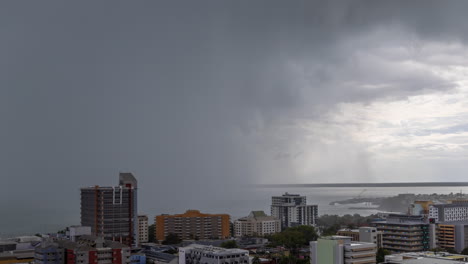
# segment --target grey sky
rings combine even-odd
[[[79,209],[78,190],[79,186],[116,184],[118,171],[133,171],[140,183],[140,209],[150,214],[179,211],[196,206],[221,195],[236,196],[235,186],[262,183],[353,181],[463,180],[467,167],[464,161],[468,155],[467,106],[467,81],[468,1],[153,1],[149,2],[99,1],[64,2],[60,1],[5,1],[0,4],[0,155],[3,182],[0,186],[0,208],[13,212],[0,220],[0,226],[10,226],[33,214],[46,223],[51,215],[63,215],[63,222],[73,222]]]

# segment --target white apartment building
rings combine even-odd
[[[147,215],[139,215],[138,218],[138,223],[139,241],[141,243],[147,243],[149,239],[148,234],[148,219]]]
[[[201,245],[197,244],[193,244],[187,247],[179,247],[179,264],[221,264],[225,263],[248,264],[249,262],[249,253],[247,250],[237,249],[228,249],[210,246]]]
[[[317,221],[318,213],[318,205],[307,205],[306,198],[305,196],[301,196],[298,194],[292,194],[286,193],[281,196],[272,196],[271,215],[279,219],[280,219],[282,228],[292,227],[293,226],[304,225],[315,226]]]
[[[468,204],[464,204],[460,203],[461,204],[443,204],[431,205],[429,208],[429,213],[428,217],[431,222],[439,223],[440,222],[447,222],[464,221],[468,220]]]
[[[266,215],[264,211],[252,211],[249,216],[245,217],[239,219],[234,222],[234,234],[236,237],[253,236],[262,236],[276,233],[281,231],[281,221],[275,217]]]

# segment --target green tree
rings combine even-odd
[[[156,242],[155,235],[155,225],[153,224],[148,227],[148,241],[152,243],[155,243]]]
[[[337,233],[339,229],[340,231],[340,226],[339,224],[335,224],[331,226],[328,226],[330,227],[324,229],[322,234],[323,236],[327,236],[336,235],[336,233]]]
[[[235,230],[233,222],[230,222],[230,236],[233,237],[234,237],[234,230],[235,232],[234,228]]]
[[[220,246],[224,248],[238,248],[238,246],[235,240],[230,240],[222,242]]]
[[[261,261],[259,257],[257,256],[255,256],[252,260],[252,264],[261,264]]]
[[[458,253],[455,249],[451,248],[444,248],[444,252],[445,251],[452,254],[458,254]]]
[[[178,244],[182,242],[182,238],[181,240],[178,235],[174,233],[169,233],[166,237],[166,238],[162,243],[162,244],[167,245],[171,245]]]
[[[468,255],[468,247],[466,248],[464,248],[461,252],[462,255]]]
[[[309,242],[312,241],[316,241],[318,237],[318,236],[314,227],[310,226],[301,225],[301,226],[292,227],[287,229],[287,231],[297,231],[303,234],[305,241],[306,239],[305,245],[309,245]]]
[[[376,261],[377,263],[381,263],[385,261],[385,255],[389,255],[390,253],[391,252],[387,250],[382,248],[379,248],[377,251],[376,257]]]
[[[437,254],[439,252],[443,252],[446,250],[440,247],[435,247],[437,248],[433,248],[430,250]]]

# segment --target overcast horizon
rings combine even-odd
[[[44,226],[58,216],[68,223],[79,213],[79,188],[94,185],[109,186],[117,184],[119,171],[133,172],[139,183],[139,208],[146,213],[181,211],[215,200],[237,197],[241,188],[258,184],[293,183],[465,182],[468,164],[468,1],[352,1],[155,1],[149,2],[97,1],[62,2],[56,1],[4,1],[0,3],[0,118],[3,124],[0,133],[0,162],[3,182],[0,186],[0,208],[9,214],[0,218],[0,234],[13,225],[27,225],[32,216]]]

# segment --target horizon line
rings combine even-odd
[[[307,187],[315,188],[326,187],[335,187],[339,188],[350,187],[468,187],[468,182],[385,182],[383,183],[305,183],[301,184],[297,183],[291,183],[269,184],[257,184],[257,187],[268,188],[288,187],[292,188]]]

